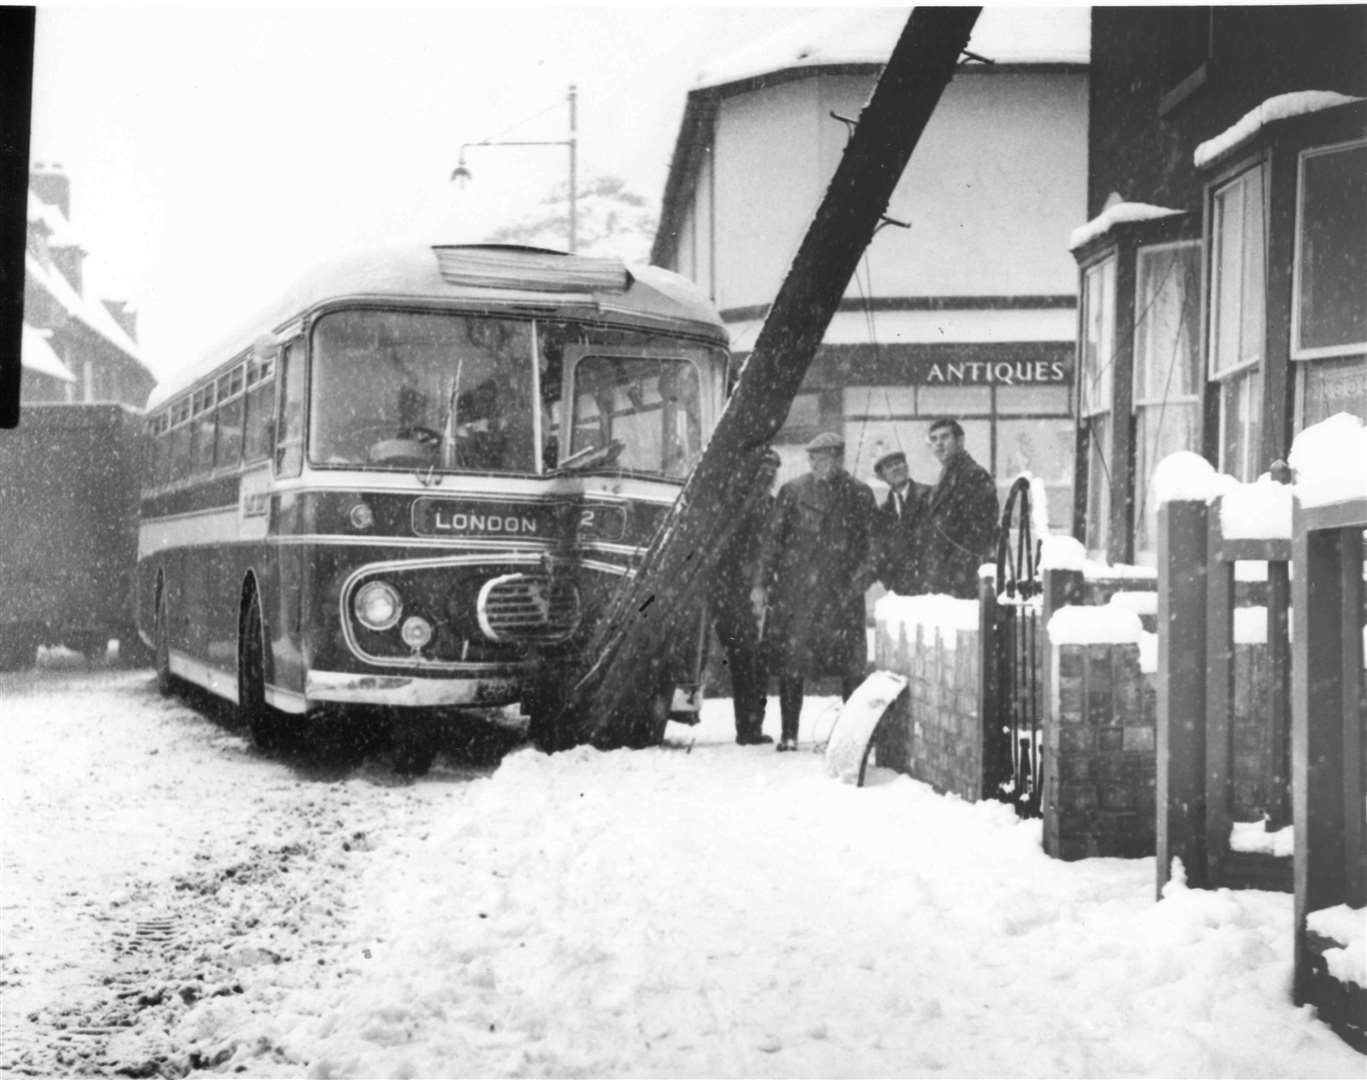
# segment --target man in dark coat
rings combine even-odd
[[[771,490],[780,462],[779,454],[769,449],[762,458],[751,501],[746,505],[735,531],[720,555],[716,572],[710,584],[709,595],[716,635],[726,655],[732,691],[737,744],[746,745],[773,743],[772,737],[763,734],[762,729],[767,700],[767,669],[760,646],[759,619],[751,603],[750,592],[758,563],[762,535],[775,502]]]
[[[796,750],[804,680],[808,674],[833,673],[842,677],[842,697],[848,698],[863,677],[867,662],[864,592],[869,584],[861,570],[867,566],[875,499],[869,487],[850,476],[843,468],[844,439],[826,432],[807,444],[811,472],[781,486],[762,541],[752,597],[757,612],[767,611],[764,638],[778,673],[782,734],[777,750]]]
[[[924,519],[930,488],[911,479],[905,453],[899,450],[882,455],[874,464],[875,475],[890,487],[888,496],[878,508],[875,533],[876,545],[873,575],[892,593],[908,596],[924,592]]]
[[[925,521],[925,591],[963,598],[975,598],[978,594],[978,568],[993,558],[997,532],[998,500],[995,484],[987,471],[972,459],[963,446],[963,429],[955,419],[939,419],[931,425],[929,440],[932,451],[942,465],[941,476],[929,496]]]

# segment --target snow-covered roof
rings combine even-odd
[[[1197,168],[1203,168],[1229,153],[1255,136],[1265,126],[1275,121],[1325,110],[1367,99],[1329,91],[1315,91],[1311,90],[1279,95],[1268,99],[1247,113],[1236,123],[1215,137],[1199,144],[1194,153],[1194,163]]]
[[[1143,203],[1122,202],[1110,206],[1095,218],[1074,230],[1070,235],[1069,250],[1075,251],[1104,235],[1117,224],[1160,219],[1180,215],[1185,211]]]
[[[65,382],[76,382],[75,376],[50,346],[44,333],[25,322],[22,326],[21,341],[21,367],[37,373],[53,377]]]
[[[720,57],[696,75],[695,89],[714,87],[786,69],[846,64],[882,64],[887,60],[908,19],[911,8],[893,7],[820,8],[777,29],[774,33]],[[1020,64],[1066,63],[1087,64],[1090,58],[1090,9],[1084,6],[1057,8],[1004,6],[985,6],[969,41],[968,50],[999,63]]]
[[[44,201],[30,188],[27,200],[27,219],[29,223],[41,223],[48,231],[48,245],[53,248],[79,246],[79,239],[69,220],[58,207]]]
[[[49,271],[32,253],[26,253],[25,266],[27,275],[41,285],[73,317],[82,322],[131,357],[146,366],[138,347],[100,300],[81,296],[59,271]]]

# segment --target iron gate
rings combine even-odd
[[[1015,481],[1008,494],[1000,522],[994,588],[986,585],[983,592],[983,665],[984,795],[1012,803],[1021,817],[1039,817],[1041,812],[1041,787],[1042,639],[1038,624],[1043,600],[1039,563],[1041,539],[1033,535],[1030,477],[1022,476]]]

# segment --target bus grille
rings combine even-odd
[[[477,614],[481,630],[491,640],[501,642],[553,642],[562,640],[572,634],[580,619],[580,597],[574,583],[567,579],[552,580],[544,576],[513,573],[490,579],[481,588],[477,602]]]

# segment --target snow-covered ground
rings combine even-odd
[[[1289,1004],[1293,900],[1285,893],[1171,890],[1155,903],[1153,859],[1056,862],[1041,854],[1039,822],[1019,822],[1005,805],[965,803],[888,772],[860,789],[827,778],[819,755],[734,745],[728,701],[709,702],[698,729],[671,726],[666,747],[642,752],[577,750],[551,757],[523,748],[486,767],[442,757],[429,777],[400,783],[379,754],[351,762],[275,761],[259,756],[232,727],[155,695],[149,673],[96,669],[58,653],[37,672],[0,677],[1,1073],[354,1077],[555,1076],[1082,1076],[1363,1077],[1364,1061],[1310,1014]],[[802,732],[806,749],[830,700],[809,699]]]

